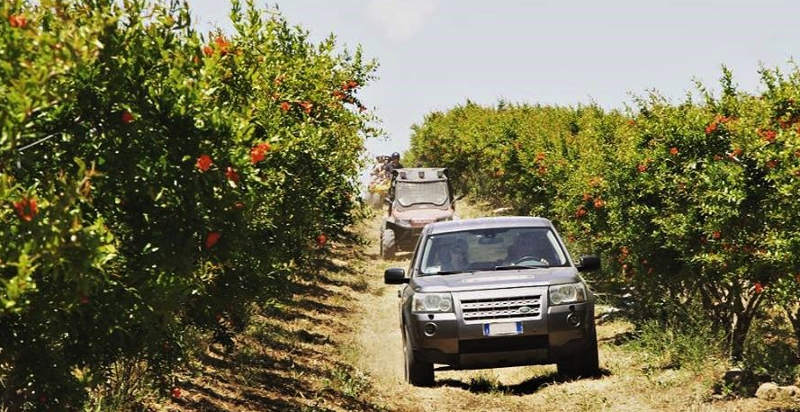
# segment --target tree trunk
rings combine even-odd
[[[800,361],[800,305],[796,305],[793,307],[787,305],[785,309],[793,327],[797,342],[796,353],[797,360]]]
[[[761,301],[761,294],[756,293],[749,297],[741,296],[741,301],[734,305],[733,321],[731,327],[729,344],[730,350],[729,354],[732,361],[737,362],[742,360],[747,334]]]

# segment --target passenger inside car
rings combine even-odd
[[[431,250],[430,258],[425,266],[429,268],[438,267],[438,271],[444,272],[464,270],[467,266],[468,262],[468,246],[465,240],[461,239],[455,239],[452,241],[440,241],[435,243]]]

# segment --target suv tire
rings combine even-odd
[[[596,331],[593,326],[587,337],[588,344],[584,352],[580,352],[573,356],[557,363],[557,369],[559,374],[563,376],[577,378],[585,378],[594,377],[599,374],[599,366],[598,347]]]
[[[386,228],[381,232],[381,242],[380,249],[381,257],[385,259],[389,259],[394,258],[395,252],[396,243],[395,234],[394,230]]]
[[[411,348],[407,337],[407,333],[404,327],[403,338],[404,370],[406,382],[414,386],[428,387],[434,385],[434,377],[433,364],[422,362],[416,359],[413,349]]]

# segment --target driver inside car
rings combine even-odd
[[[544,232],[536,231],[522,232],[515,238],[514,242],[508,249],[506,264],[518,264],[523,257],[529,257],[537,260],[546,265],[559,261],[555,255],[552,244]]]

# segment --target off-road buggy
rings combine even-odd
[[[453,220],[455,208],[453,193],[444,168],[404,168],[395,170],[393,174],[390,187],[385,201],[388,205],[388,214],[381,227],[381,256],[385,258],[392,258],[397,251],[412,251],[424,226],[430,223]]]

